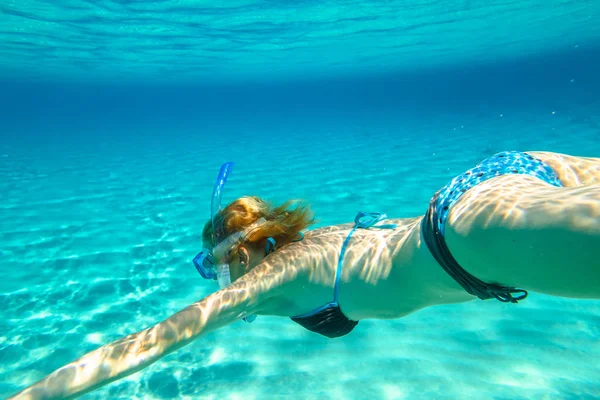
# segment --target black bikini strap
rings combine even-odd
[[[527,297],[528,293],[526,290],[494,283],[486,283],[473,276],[463,269],[454,258],[450,252],[443,235],[435,222],[438,217],[437,205],[439,192],[431,199],[428,210],[421,223],[421,232],[424,240],[432,255],[444,270],[469,293],[483,300],[494,298],[502,302],[516,303],[521,300]]]

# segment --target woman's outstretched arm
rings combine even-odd
[[[233,322],[246,316],[260,311],[265,299],[272,298],[274,285],[282,279],[271,280],[269,284],[257,281],[256,269],[261,270],[266,268],[257,268],[222,291],[218,291],[180,311],[158,324],[101,347],[58,369],[43,379],[12,397],[13,400],[54,399],[66,399],[78,397],[97,388],[141,370],[172,352],[192,342],[201,335]]]

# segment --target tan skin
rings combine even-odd
[[[500,176],[481,183],[464,194],[451,210],[446,227],[446,241],[455,258],[471,274],[487,282],[496,282],[550,295],[594,299],[600,298],[600,165],[600,159],[575,157],[553,153],[529,152],[554,167],[565,188],[556,188],[525,174]],[[305,313],[332,300],[335,271],[342,243],[352,227],[352,223],[313,230],[307,233],[304,240],[283,245],[265,258],[264,248],[240,245],[229,264],[233,284],[204,298],[154,326],[104,346],[63,367],[16,395],[13,399],[38,399],[73,398],[138,371],[205,334],[251,314],[289,316]],[[344,315],[353,320],[399,318],[425,307],[474,300],[435,261],[419,235],[421,217],[386,221],[399,224],[395,230],[373,229],[356,231],[347,250],[342,272],[339,302]]]

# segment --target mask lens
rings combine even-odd
[[[194,265],[203,278],[208,279],[217,279],[217,274],[216,267],[214,258],[211,252],[207,249],[204,249],[194,257],[193,262]]]

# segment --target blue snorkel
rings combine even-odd
[[[237,241],[243,235],[242,231],[224,238],[224,230],[223,221],[217,222],[217,216],[221,210],[222,194],[223,188],[232,169],[234,164],[233,162],[228,162],[222,165],[216,180],[213,190],[211,201],[211,221],[213,229],[213,250],[204,249],[194,257],[193,262],[196,268],[203,278],[213,280],[218,280],[220,288],[222,289],[231,283],[230,279],[229,265],[227,261],[219,264],[215,258],[215,250],[222,249],[225,247],[229,248],[232,243]],[[256,319],[256,315],[250,315],[242,319],[246,322],[251,322]]]
[[[233,166],[233,162],[229,162],[222,165],[218,176],[214,186],[211,201],[211,221],[213,229],[213,250],[223,238],[223,224],[217,225],[216,218],[221,209],[222,190],[230,173]],[[213,280],[217,280],[218,276],[215,259],[212,250],[208,249],[204,249],[194,257],[193,262],[196,268],[203,278]]]

